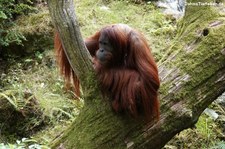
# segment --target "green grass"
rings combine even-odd
[[[101,0],[89,1],[81,1],[75,0],[76,10],[77,15],[80,22],[81,30],[85,38],[91,35],[101,28],[109,24],[123,23],[128,25],[143,33],[147,39],[153,52],[155,55],[156,59],[160,59],[162,56],[165,50],[170,44],[170,40],[174,37],[176,29],[175,21],[169,17],[162,14],[158,8],[157,10],[152,3],[139,4],[139,5],[132,3],[128,1],[112,1],[104,4]]]
[[[196,148],[203,149],[209,149],[214,147],[223,145],[223,142],[220,141],[219,136],[221,136],[220,128],[218,126],[216,122],[211,119],[211,118],[204,114],[201,115],[203,116],[200,116],[195,128],[185,130],[175,136],[165,147],[165,149],[168,149],[173,146],[178,148],[179,149],[198,149]]]
[[[7,100],[14,108],[16,113],[23,115],[25,112],[25,117],[21,116],[20,122],[15,122],[18,130],[23,131],[31,131],[31,134],[35,134],[32,131],[37,132],[43,129],[48,129],[48,131],[52,131],[55,126],[60,124],[61,129],[54,132],[54,135],[61,132],[75,117],[79,112],[79,110],[82,106],[82,102],[76,101],[74,97],[72,92],[66,92],[63,79],[59,74],[57,67],[53,58],[53,51],[46,51],[43,53],[34,53],[34,55],[26,58],[20,59],[11,59],[11,62],[9,62],[9,66],[6,71],[7,75],[4,75],[3,79],[0,84],[5,87],[0,90],[0,101],[4,101]],[[3,142],[10,140],[19,139],[21,136],[14,135],[15,138],[4,138]],[[10,106],[6,106],[4,111],[11,110]],[[33,100],[36,104],[32,105],[30,103],[28,100]],[[7,121],[1,124],[2,126],[7,125]],[[29,116],[32,109],[33,115]],[[41,141],[46,140],[38,137]],[[5,107],[0,106],[0,110]],[[41,137],[46,135],[41,134]],[[0,137],[0,143],[2,138]],[[28,98],[25,96],[29,96]]]

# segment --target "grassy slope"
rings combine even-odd
[[[74,118],[78,112],[77,108],[81,107],[83,103],[78,103],[72,100],[73,96],[72,92],[66,93],[63,89],[63,79],[58,76],[58,71],[54,62],[53,53],[52,51],[46,51],[42,53],[35,52],[34,56],[18,61],[8,68],[1,84],[4,84],[4,88],[0,90],[3,94],[7,90],[14,90],[22,94],[25,90],[29,89],[39,102],[41,107],[44,112],[44,117],[48,117],[51,126],[46,127],[33,135],[34,138],[44,144],[48,142],[69,124],[68,118]],[[176,25],[174,20],[161,14],[159,10],[156,10],[152,4],[147,4],[139,5],[122,1],[102,2],[102,0],[85,1],[75,0],[76,10],[80,23],[82,33],[84,37],[86,37],[92,34],[103,26],[116,23],[125,23],[142,32],[148,40],[156,59],[159,59],[170,45],[170,41],[173,37],[176,31]],[[197,125],[197,129],[188,130],[178,135],[175,139],[171,141],[167,147],[168,148],[176,146],[179,148],[206,148],[215,143],[215,139],[218,134],[215,130],[218,130],[214,122],[204,115]],[[37,23],[39,18],[36,14],[33,19],[21,19],[19,22],[21,30],[25,32],[37,32],[46,27],[43,23]],[[49,20],[46,10],[40,18],[40,20]],[[195,141],[195,137],[202,141]],[[29,20],[34,21],[34,23],[29,22]],[[2,138],[0,136],[0,143]]]

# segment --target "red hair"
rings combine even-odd
[[[113,25],[107,26],[103,28],[92,36],[86,39],[85,43],[94,60],[95,69],[100,83],[102,92],[106,95],[110,97],[112,101],[112,105],[113,109],[117,112],[129,112],[132,116],[137,117],[143,112],[145,116],[148,121],[156,118],[159,119],[159,108],[158,91],[160,84],[158,73],[157,66],[151,52],[146,40],[142,34],[126,25],[122,24]],[[94,55],[99,48],[99,37],[103,34],[108,38],[111,45],[113,49],[112,56],[111,60],[112,62],[110,66],[104,66],[98,62],[98,58]],[[73,77],[75,88],[79,88],[78,80],[76,76],[70,66],[62,47],[61,42],[59,45],[59,38],[56,38],[55,40],[57,52],[59,56],[58,59],[60,63],[61,72],[65,77],[68,82]]]

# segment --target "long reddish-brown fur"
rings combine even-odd
[[[72,82],[74,86],[74,90],[76,95],[79,97],[80,95],[80,89],[79,80],[76,75],[72,69],[63,48],[63,46],[59,36],[58,32],[55,33],[54,43],[54,47],[56,51],[56,57],[58,64],[60,68],[60,74],[64,76],[66,84],[66,88],[69,88],[70,86],[70,82]]]
[[[93,58],[94,64],[95,69],[100,82],[101,87],[104,94],[111,98],[112,104],[113,109],[117,112],[128,112],[133,116],[138,118],[143,112],[148,122],[154,119],[159,119],[159,108],[158,93],[157,93],[160,84],[158,74],[157,66],[152,55],[149,47],[146,40],[141,33],[138,32],[126,25],[122,24],[117,24],[113,25],[110,25],[103,28],[92,36],[86,39],[85,42],[86,46]],[[67,82],[71,81],[71,77],[74,81],[74,85],[76,89],[76,94],[79,95],[79,83],[78,79],[71,68],[63,49],[60,39],[58,35],[56,35],[55,42],[55,47],[57,51],[59,64],[62,73],[67,81]],[[108,68],[101,65],[98,61],[95,55],[96,52],[99,48],[99,38],[101,34],[106,34],[116,54],[113,54],[112,57],[114,63],[113,67]]]

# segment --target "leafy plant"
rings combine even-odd
[[[30,0],[22,0],[18,2],[15,0],[0,0],[0,41],[0,47],[3,46],[7,46],[11,43],[22,44],[22,41],[25,40],[25,37],[18,31],[12,28],[16,25],[14,22],[16,18],[20,15],[27,15],[27,14],[36,10],[32,5],[33,5],[33,2]]]
[[[21,139],[23,140],[17,140],[15,144],[6,143],[8,144],[1,143],[0,146],[1,149],[25,149],[25,148],[30,149],[51,149],[47,146],[38,144],[36,140],[32,139],[24,138]]]
[[[213,147],[209,149],[225,149],[225,142],[223,141],[219,142]]]

